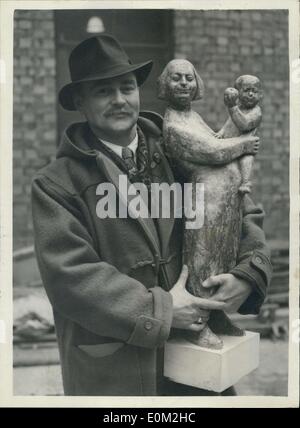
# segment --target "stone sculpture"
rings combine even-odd
[[[222,134],[216,134],[204,121],[198,113],[192,110],[190,102],[203,97],[203,82],[191,63],[185,60],[172,60],[167,65],[158,79],[158,97],[166,101],[167,106],[164,118],[163,131],[165,147],[171,162],[177,167],[185,182],[198,183],[204,183],[204,226],[198,229],[185,229],[183,256],[183,262],[188,265],[189,273],[187,288],[191,293],[200,297],[210,297],[210,292],[202,286],[202,282],[210,276],[230,271],[236,264],[240,233],[242,214],[242,194],[239,190],[242,180],[242,176],[239,166],[240,158],[245,155],[255,155],[259,147],[258,138],[249,134],[240,135],[230,138],[221,138]],[[199,320],[204,326],[200,334],[191,333],[189,339],[200,346],[216,349],[222,348],[222,342],[218,334],[243,335],[243,331],[233,325],[223,311],[211,311],[209,319]],[[193,191],[192,200],[194,208],[196,195]],[[227,124],[221,133],[228,133]]]
[[[224,101],[229,113],[229,117],[225,124],[218,134],[219,138],[227,138],[234,137],[250,131],[253,136],[256,132],[257,128],[260,124],[262,117],[261,107],[258,104],[262,97],[262,92],[260,80],[256,76],[248,75],[244,75],[237,78],[235,82],[234,88],[226,88],[224,95]],[[250,180],[254,156],[243,156],[240,160],[240,167],[242,178],[242,182],[239,191],[242,193],[251,193],[251,184]]]

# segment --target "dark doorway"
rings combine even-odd
[[[104,31],[113,35],[119,40],[133,62],[141,62],[151,59],[155,62],[150,76],[141,89],[141,108],[145,110],[152,110],[163,114],[164,105],[156,97],[156,80],[165,65],[173,56],[172,11],[166,10],[105,10],[101,9],[93,10],[59,10],[55,11],[57,70],[57,90],[70,81],[68,66],[68,56],[74,46],[84,39],[100,32]],[[81,116],[77,113],[67,112],[58,105],[58,135],[60,136],[65,127],[72,122],[82,120]]]

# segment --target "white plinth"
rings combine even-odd
[[[164,369],[164,375],[175,382],[184,384],[216,392],[221,392],[238,382],[241,378],[257,368],[259,364],[259,334],[257,333],[246,331],[245,337],[220,336],[224,344],[222,350],[212,350],[195,345],[183,339],[172,339],[168,341],[165,346]]]

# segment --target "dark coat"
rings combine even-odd
[[[152,219],[138,219],[98,218],[96,212],[97,197],[96,190],[99,183],[112,182],[118,190],[118,177],[123,173],[105,152],[92,150],[86,141],[92,136],[86,124],[73,124],[65,133],[57,155],[57,159],[38,173],[33,182],[32,197],[36,253],[43,282],[53,308],[61,360],[65,395],[155,395],[160,393],[158,386],[162,377],[161,350],[170,333],[172,318],[172,298],[168,290],[175,284],[181,270],[182,221],[178,219],[157,219],[156,226]],[[243,230],[239,263],[232,273],[250,281],[254,291],[240,309],[241,313],[257,313],[264,298],[271,271],[262,225],[264,213],[247,198],[245,202]],[[147,141],[150,157],[161,160],[151,164],[153,181],[173,183],[174,177],[160,144],[161,131],[150,119],[140,118],[138,124]]]

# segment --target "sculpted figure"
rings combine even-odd
[[[237,78],[235,82],[234,88],[226,88],[224,95],[224,101],[229,113],[229,117],[225,124],[218,134],[222,138],[226,138],[238,136],[246,132],[251,132],[254,136],[262,118],[262,114],[260,106],[258,104],[262,97],[262,92],[260,80],[256,77],[251,75],[244,75]],[[242,177],[242,182],[239,191],[242,193],[251,193],[251,175],[254,157],[252,156],[243,156],[240,161],[240,166]]]
[[[245,155],[255,155],[259,147],[259,142],[257,137],[246,134],[230,138],[219,139],[216,133],[207,125],[198,113],[192,110],[191,105],[192,100],[202,99],[203,93],[203,82],[191,63],[185,60],[172,60],[166,66],[158,80],[158,97],[168,102],[164,119],[163,132],[165,147],[170,159],[183,176],[186,182],[197,183],[204,183],[204,225],[198,229],[185,229],[184,244],[184,263],[188,266],[189,276],[187,288],[193,294],[200,297],[208,297],[212,294],[201,284],[210,276],[229,272],[236,264],[242,216],[242,195],[238,191],[241,184],[241,175],[238,159]],[[222,348],[222,342],[217,334],[243,335],[243,331],[232,325],[228,317],[221,311],[212,311],[208,319],[199,319],[199,323],[204,324],[201,333],[193,334],[188,338],[200,346],[218,349]],[[193,191],[192,201],[194,208],[196,195]]]

